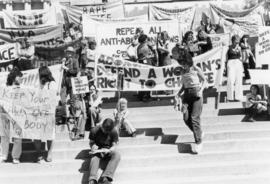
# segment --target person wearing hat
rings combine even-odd
[[[10,72],[8,75],[6,85],[13,88],[12,89],[16,94],[16,90],[19,90],[22,79],[23,74],[22,73],[17,67],[14,67]],[[1,136],[0,153],[0,162],[6,162],[8,158],[9,149],[10,139],[10,135],[9,130],[7,133],[6,131],[6,136]],[[20,158],[22,151],[22,139],[20,138],[13,138],[13,145],[11,155],[13,160],[12,160],[14,164],[19,164],[20,162]],[[15,122],[13,126],[16,127],[16,132],[20,135],[22,131],[21,127],[18,126],[16,122]],[[2,113],[6,114],[6,112],[2,107],[1,109]],[[9,119],[8,116],[7,119]],[[10,126],[12,125],[7,125]]]
[[[27,38],[24,38],[24,39],[18,42],[18,54],[19,58],[18,60],[17,67],[21,69],[19,70],[26,70],[33,69],[33,65],[32,60],[33,62],[35,52],[35,48],[34,45],[31,44]]]
[[[65,53],[66,57],[64,59],[63,57],[63,62],[65,62],[65,66],[67,69],[64,74],[65,82],[67,89],[67,93],[70,94],[71,90],[71,77],[76,77],[79,71],[79,64],[78,59],[74,56],[76,55],[75,51],[73,47],[70,46],[66,49]]]
[[[244,70],[244,77],[245,81],[249,80],[250,79],[250,75],[248,69],[253,68],[253,69],[255,68],[254,64],[255,64],[254,60],[255,61],[253,53],[252,53],[250,44],[248,43],[249,35],[243,35],[240,41],[240,45],[242,53],[242,58]]]

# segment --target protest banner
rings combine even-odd
[[[120,72],[123,76],[123,82],[122,91],[148,91],[171,90],[175,90],[181,88],[181,83],[182,67],[178,65],[170,65],[163,67],[157,67],[139,64],[133,64],[130,62],[119,59],[115,59],[112,57],[103,57],[104,58],[97,60],[96,77],[97,75],[96,84],[97,89],[104,91],[117,91],[117,77]],[[208,52],[204,54],[193,58],[195,64],[199,66],[202,70],[206,78],[207,82],[207,87],[217,87],[221,83],[224,66],[225,57],[224,47],[219,47]]]
[[[38,69],[34,69],[30,70],[22,71],[22,73],[23,73],[21,86],[28,88],[39,88],[40,86],[39,76]],[[58,90],[58,88],[61,84],[63,72],[62,69],[62,65],[60,64],[52,66],[49,67],[49,68],[52,73],[53,77],[55,81],[50,85],[50,89],[54,90]],[[1,72],[0,75],[0,86],[2,87],[6,85],[7,78],[8,74],[8,72]]]
[[[49,26],[49,27],[33,29],[0,29],[0,39],[1,39],[6,42],[11,43],[12,43],[16,42],[17,39],[26,37],[31,42],[38,43],[36,42],[41,42],[56,38],[61,37],[62,37],[63,32],[62,30],[62,26]]]
[[[201,68],[203,73],[204,73],[206,80],[206,86],[209,87],[214,87],[218,88],[222,81],[223,72],[224,70],[226,57],[226,53],[227,47],[219,47],[214,49],[213,49],[203,54],[193,58],[195,64]]]
[[[270,56],[270,28],[268,27],[260,27],[259,30],[258,43],[256,45],[256,65],[258,66],[264,64],[270,64],[269,60]]]
[[[231,38],[229,33],[225,33],[223,34],[209,34],[206,36],[210,37],[212,43],[212,47],[215,48],[223,46],[229,46],[230,44],[230,38]]]
[[[77,23],[77,24],[80,23],[80,20],[83,14],[86,14],[93,17],[106,18],[104,19],[120,18],[124,18],[124,6],[122,2],[122,0],[117,0],[117,1],[104,4],[96,5],[88,5],[70,6],[65,6],[65,10],[69,19],[70,22]]]
[[[88,80],[87,76],[84,76],[80,77],[75,77],[71,78],[71,81],[73,94],[78,94],[89,93],[89,87]]]
[[[17,48],[16,44],[3,44],[5,45],[0,45],[0,64],[3,63],[10,62],[8,61],[14,60],[18,58],[17,49]]]
[[[0,105],[2,109],[1,114],[1,126],[5,129],[1,131],[0,135],[7,135],[9,131],[10,137],[31,139],[35,139],[50,140],[54,139],[55,129],[55,109],[59,99],[58,98],[55,90],[40,90],[39,88],[33,89],[22,88],[6,87],[2,87],[0,90]]]
[[[257,36],[259,27],[264,25],[263,17],[261,16],[262,4],[258,4],[258,5],[250,9],[236,12],[237,11],[228,11],[220,8],[212,4],[211,3],[210,8],[211,13],[214,23],[221,25],[222,26],[223,26],[225,33],[231,33],[231,35],[238,34],[236,35],[242,36],[245,34],[247,34],[251,36]]]
[[[131,23],[123,22],[108,22],[102,23],[94,20],[87,16],[83,16],[83,36],[96,36],[97,42],[97,50],[101,53],[105,53],[110,56],[118,58],[127,58],[127,50],[128,46],[132,43],[135,33],[136,29],[137,28],[141,27],[148,36],[151,42],[156,42],[157,38],[157,34],[163,31],[167,31],[170,38],[169,48],[173,48],[180,40],[180,31],[179,25],[177,20],[164,21],[146,22],[147,21],[141,22],[137,22],[135,21]]]
[[[37,28],[49,26],[56,26],[57,24],[56,16],[56,12],[54,7],[49,8],[51,9],[40,11],[19,11],[21,12],[13,11],[3,11],[3,16],[5,28],[14,28],[18,29],[20,28],[24,29]]]
[[[150,20],[154,21],[163,20],[171,20],[176,19],[178,20],[180,24],[185,24],[189,25],[188,29],[191,30],[192,26],[192,24],[195,14],[196,10],[195,6],[193,6],[185,8],[175,8],[167,9],[169,8],[164,8],[160,6],[151,5],[150,8],[149,12]]]

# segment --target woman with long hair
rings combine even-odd
[[[43,89],[47,90],[52,89],[52,85],[54,85],[56,84],[52,81],[55,81],[50,70],[47,66],[42,66],[41,68],[40,66],[38,73],[39,71],[40,89],[40,90],[44,90]],[[45,161],[50,162],[52,162],[52,152],[54,144],[54,141],[52,140],[47,140],[47,149],[48,153],[46,159],[45,157]],[[44,159],[43,154],[42,156],[41,145],[41,140],[34,140],[35,147],[38,154],[37,161],[39,163]]]

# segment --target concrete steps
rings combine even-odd
[[[186,178],[190,177],[200,179],[200,177],[216,177],[242,175],[261,175],[268,176],[270,169],[270,163],[265,161],[251,161],[241,160],[243,161],[227,162],[222,162],[206,164],[202,164],[198,163],[189,165],[175,165],[175,164],[166,166],[166,171],[163,165],[161,166],[142,167],[132,168],[119,168],[115,176],[115,181],[122,181],[122,183],[130,181],[132,183],[135,181],[144,181],[145,178],[149,179],[152,178],[155,180],[162,180],[169,176],[173,178]],[[66,170],[57,172],[49,170],[45,172],[16,173],[16,177],[14,177],[14,173],[10,173],[1,178],[1,181],[11,184],[14,183],[20,183],[20,181],[40,181],[36,183],[43,183],[49,178],[50,183],[75,183],[79,181],[86,183],[88,176],[88,172],[80,172],[66,171]]]
[[[192,133],[185,125],[182,119],[182,114],[174,111],[172,106],[147,107],[143,108],[130,108],[130,119],[139,132],[137,138],[123,137],[120,138],[119,150],[123,156],[115,176],[115,184],[165,184],[223,184],[227,183],[238,184],[270,184],[270,121],[260,121],[253,123],[249,123],[241,122],[244,116],[242,115],[221,115],[220,111],[225,111],[225,114],[233,109],[242,108],[241,103],[221,104],[219,111],[213,110],[214,106],[210,104],[205,105],[202,120],[203,131],[205,132],[203,150],[198,156],[191,153],[191,145],[194,141]],[[30,183],[45,184],[68,184],[87,183],[89,163],[89,145],[87,135],[84,140],[70,142],[66,127],[58,127],[56,135],[55,146],[52,163],[41,163],[43,164],[32,163],[36,155],[33,143],[29,140],[25,140],[23,144],[23,153],[21,159],[24,162],[18,165],[14,165],[10,163],[0,164],[0,184],[26,184]],[[103,117],[112,117],[112,113],[113,109],[102,109]]]

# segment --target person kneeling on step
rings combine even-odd
[[[97,126],[92,129],[91,129],[89,138],[90,140],[90,145],[91,149],[90,154],[91,155],[90,168],[89,184],[111,184],[112,179],[113,181],[113,176],[115,172],[120,161],[120,154],[116,149],[117,144],[119,139],[118,132],[115,127],[114,122],[112,119],[108,118],[104,120],[102,124]],[[102,174],[99,180],[98,179],[97,173],[99,168],[104,165],[102,164],[105,163],[106,165]]]
[[[248,93],[246,97],[247,99],[246,106],[247,104],[247,122],[253,122],[255,121],[254,118],[256,115],[261,113],[267,111],[267,102],[266,100],[262,100],[262,98],[259,92],[259,86],[257,85],[252,85],[250,88],[250,93]]]

